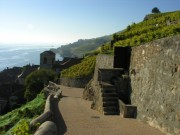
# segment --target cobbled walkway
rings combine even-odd
[[[57,110],[54,112],[55,116],[54,119],[58,129],[58,135],[111,135],[164,135],[163,133],[156,129],[148,125],[138,121],[139,120],[122,118],[119,116],[105,116],[101,114],[95,110],[90,109],[91,103],[90,101],[87,101],[83,99],[82,98],[83,89],[77,88],[73,88],[62,86],[61,87],[63,97],[60,101],[56,101],[54,105],[54,109]]]

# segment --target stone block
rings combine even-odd
[[[30,127],[33,128],[37,125],[35,124],[41,124],[47,121],[52,120],[53,115],[52,111],[47,111],[45,112],[36,118],[31,121],[30,123]]]
[[[137,107],[132,105],[126,104],[120,100],[119,101],[120,115],[121,117],[126,118],[136,118],[137,114]]]
[[[61,78],[60,80],[60,84],[63,85],[71,87],[81,88],[85,88],[85,87],[90,80],[91,80],[92,76],[87,76],[87,77],[73,78]]]
[[[55,123],[50,121],[47,121],[43,123],[38,129],[34,135],[57,135],[57,128]]]

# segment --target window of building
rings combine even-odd
[[[47,59],[48,58],[44,57],[43,62],[43,64],[47,64]]]

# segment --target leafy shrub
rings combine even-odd
[[[29,121],[25,120],[27,119],[22,119],[22,121],[21,119],[19,123],[18,121],[18,123],[13,129],[11,132],[13,135],[29,135],[31,133],[29,125]]]
[[[46,84],[50,81],[54,81],[56,76],[55,72],[53,70],[41,69],[42,70],[38,70],[33,72],[26,77],[25,81],[25,85],[26,89],[24,97],[29,101],[35,98],[39,92],[43,89],[44,85],[45,84]]]
[[[113,49],[111,45],[112,44],[108,42],[108,43],[102,45],[101,48],[101,53],[104,54],[112,54],[112,51],[111,50]]]
[[[86,77],[92,75],[94,71],[96,59],[96,56],[92,56],[85,58],[82,62],[69,68],[62,71],[61,73],[61,77],[73,78],[82,77]]]

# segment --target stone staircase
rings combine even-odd
[[[100,84],[101,88],[102,104],[102,110],[104,115],[119,115],[119,109],[118,100],[118,96],[115,88],[114,85],[108,84],[110,83],[104,83],[104,82]]]

